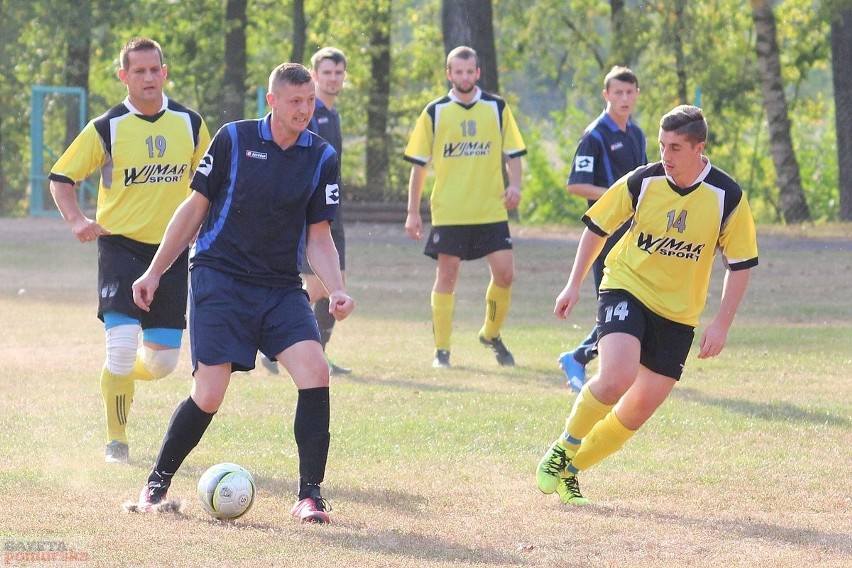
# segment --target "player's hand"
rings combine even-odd
[[[517,187],[512,185],[506,187],[503,196],[504,204],[507,210],[513,210],[517,208],[520,203],[521,199],[521,190]]]
[[[96,241],[99,236],[112,234],[110,232],[93,220],[83,216],[80,220],[72,224],[71,229],[73,233],[79,242],[89,242]]]
[[[354,309],[355,305],[354,299],[342,291],[335,291],[330,294],[329,299],[329,313],[338,321],[345,319]]]
[[[132,284],[133,299],[135,304],[141,309],[147,312],[150,311],[150,305],[154,299],[154,295],[159,285],[159,277],[147,272],[138,279]]]
[[[699,359],[703,359],[713,357],[721,353],[726,344],[728,334],[728,330],[725,326],[714,321],[706,329],[702,335],[700,342],[700,350],[698,356]]]
[[[423,237],[423,229],[421,217],[419,213],[409,213],[406,218],[405,225],[406,234],[412,239],[417,240],[421,240]]]
[[[557,318],[566,319],[570,314],[573,308],[579,302],[579,291],[567,285],[558,296],[553,311]]]

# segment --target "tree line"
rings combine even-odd
[[[602,109],[602,77],[613,64],[630,66],[639,75],[641,92],[636,117],[649,137],[649,156],[654,159],[659,116],[679,103],[697,104],[706,110],[710,127],[707,155],[744,185],[759,222],[852,221],[852,4],[852,0],[710,0],[701,3],[684,0],[314,0],[187,0],[164,3],[152,0],[47,0],[27,2],[0,0],[0,205],[0,215],[25,214],[29,188],[30,93],[33,85],[77,86],[87,91],[88,119],[98,115],[123,98],[125,89],[115,77],[119,47],[133,35],[146,35],[162,43],[169,68],[168,95],[200,111],[213,130],[225,122],[266,112],[256,101],[270,70],[281,61],[306,61],[317,48],[330,44],[345,50],[349,60],[347,86],[338,101],[346,137],[343,170],[348,200],[403,202],[407,191],[407,165],[400,159],[409,131],[424,105],[447,91],[443,72],[445,52],[460,44],[472,45],[481,56],[482,88],[503,95],[513,106],[528,146],[521,218],[529,222],[576,223],[586,205],[563,190],[576,144],[584,128]],[[57,96],[46,101],[45,137],[52,153],[61,152],[80,129],[75,103]]]

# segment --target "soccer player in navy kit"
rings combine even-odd
[[[194,374],[190,396],[175,409],[153,469],[137,503],[127,507],[131,510],[150,511],[174,505],[165,499],[173,475],[200,439],[222,403],[232,372],[254,369],[257,350],[285,367],[299,391],[293,429],[299,455],[300,493],[290,514],[303,522],[329,523],[328,506],[319,489],[325,473],[330,438],[329,371],[319,340],[317,324],[299,276],[303,253],[330,294],[330,310],[338,320],[347,317],[354,307],[354,300],[346,294],[329,225],[339,201],[337,154],[329,143],[307,130],[315,105],[314,85],[309,71],[300,64],[285,63],[272,70],[266,99],[272,110],[265,118],[228,123],[219,130],[192,181],[192,194],[178,209],[148,270],[133,284],[134,300],[144,310],[151,304],[161,274],[198,233],[190,271],[190,336]]]
[[[614,66],[604,78],[603,96],[607,103],[605,111],[586,128],[577,149],[567,184],[567,192],[587,199],[590,207],[617,180],[634,169],[647,163],[646,139],[643,131],[631,118],[639,93],[639,82],[633,71],[626,67]],[[579,392],[585,381],[585,366],[597,356],[597,327],[595,326],[586,338],[572,351],[563,352],[558,359],[568,384],[574,392]],[[592,267],[596,291],[603,277],[604,261],[608,253],[628,229],[627,222],[609,237]]]
[[[127,98],[87,124],[50,171],[50,189],[58,209],[79,241],[98,243],[98,316],[105,324],[106,358],[99,378],[107,424],[106,463],[128,463],[129,447],[126,429],[137,380],[157,380],[171,373],[177,366],[186,318],[188,252],[184,251],[164,276],[160,295],[149,312],[143,312],[134,304],[130,285],[144,272],[162,239],[170,217],[190,192],[189,181],[209,145],[211,135],[199,114],[166,97],[162,89],[168,74],[160,45],[152,39],[135,37],[124,45],[120,54],[119,78],[127,87]],[[101,171],[96,220],[88,219],[78,205],[74,186],[97,170]]]
[[[317,96],[315,112],[308,129],[318,134],[332,145],[338,155],[338,164],[342,163],[343,140],[341,128],[341,119],[335,104],[346,77],[346,58],[342,51],[333,47],[324,47],[316,52],[311,58],[312,76],[315,82]],[[305,286],[317,320],[324,352],[330,339],[336,320],[329,310],[328,292],[308,264],[304,264],[302,268]],[[345,234],[342,213],[342,196],[335,216],[331,223],[331,235],[338,253],[341,272],[345,276]],[[337,365],[327,356],[329,368],[332,375],[350,374],[351,369]],[[261,362],[270,372],[278,373],[277,364],[262,356]]]
[[[750,269],[758,264],[758,249],[754,223],[746,196],[738,184],[704,155],[708,127],[701,108],[682,104],[661,117],[659,135],[661,161],[640,168],[616,182],[584,215],[585,228],[567,284],[555,301],[554,315],[566,319],[578,301],[581,284],[609,234],[633,217],[628,231],[606,258],[606,269],[598,298],[600,370],[581,390],[566,421],[565,430],[544,455],[537,468],[536,478],[539,489],[546,494],[556,492],[565,504],[583,505],[589,502],[580,492],[576,475],[618,451],[655,412],[680,379],[706,299],[716,252],[722,253],[726,270],[718,313],[701,335],[698,359],[716,356],[723,350],[737,310],[748,285]]]

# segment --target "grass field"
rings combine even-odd
[[[95,317],[96,247],[77,244],[61,221],[49,219],[0,220],[0,540],[4,542],[3,564],[15,564],[20,547],[66,549],[61,566],[442,566],[751,567],[852,566],[852,226],[821,232],[761,230],[761,258],[725,351],[715,360],[699,361],[692,352],[683,379],[668,401],[622,451],[580,476],[590,508],[568,508],[537,490],[533,473],[539,457],[560,432],[572,398],[554,362],[558,353],[583,337],[594,319],[591,287],[570,321],[558,322],[550,312],[573,259],[578,231],[515,229],[517,284],[504,338],[519,362],[515,369],[500,368],[475,338],[482,319],[486,267],[482,262],[466,264],[458,287],[452,370],[433,371],[428,299],[435,267],[397,226],[359,225],[347,228],[350,291],[358,303],[353,317],[338,326],[329,353],[356,372],[332,381],[332,444],[325,491],[334,508],[331,526],[300,526],[289,518],[297,472],[292,427],[295,391],[289,379],[258,370],[234,375],[224,406],[176,478],[170,494],[185,501],[180,515],[133,515],[122,512],[121,503],[136,496],[150,468],[172,410],[188,393],[189,364],[184,351],[178,371],[160,382],[138,384],[130,422],[131,464],[107,467],[102,458],[105,429],[97,377],[103,358],[103,329]],[[255,506],[245,518],[229,523],[210,520],[195,500],[195,482],[209,464],[235,460],[253,472],[259,489]],[[721,292],[718,269],[703,323],[711,320]],[[44,555],[16,565],[51,565]]]

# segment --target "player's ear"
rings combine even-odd
[[[127,84],[127,70],[124,69],[120,67],[117,72],[118,77],[122,83]]]
[[[168,69],[166,64],[163,64],[162,67],[162,74],[164,79],[166,79],[168,74]]]

